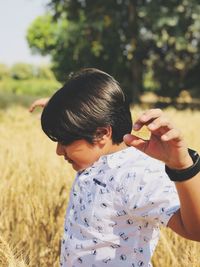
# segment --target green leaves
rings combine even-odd
[[[51,55],[55,73],[60,80],[65,80],[66,74],[84,67],[97,67],[110,73],[118,79],[126,90],[131,100],[137,100],[140,94],[145,90],[156,90],[158,94],[174,97],[178,95],[181,90],[197,88],[200,82],[199,74],[200,56],[200,4],[198,0],[173,0],[169,1],[153,0],[124,1],[118,0],[101,1],[85,0],[68,0],[64,1],[60,0],[49,0],[50,13],[38,18],[31,24],[26,37],[33,51],[46,55]],[[188,82],[193,74],[192,83]]]
[[[11,77],[16,80],[24,80],[31,79],[33,76],[33,66],[31,64],[21,63],[16,63],[16,64],[12,66],[11,71]]]
[[[55,23],[53,20],[52,16],[49,14],[45,14],[44,16],[40,16],[35,19],[28,29],[27,34],[27,40],[31,49],[32,49],[33,53],[37,53],[38,52],[43,55],[47,55],[52,52],[52,49],[54,49],[57,43],[58,39],[59,27],[59,23]]]

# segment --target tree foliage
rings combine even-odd
[[[13,65],[11,69],[11,76],[13,79],[20,80],[24,80],[31,79],[33,76],[33,66],[31,64],[23,63],[17,63]]]
[[[38,66],[25,63],[17,63],[12,66],[8,68],[5,64],[0,64],[0,94],[5,94],[5,96],[9,97],[12,95],[22,95],[43,97],[50,94],[54,93],[61,85],[55,78],[54,74],[48,65],[44,65]]]
[[[0,80],[4,79],[9,77],[10,73],[10,71],[8,67],[4,64],[0,63]]]
[[[16,63],[10,67],[4,64],[0,64],[0,80],[5,80],[9,79],[20,80],[41,79],[46,80],[56,80],[55,76],[49,65],[35,65],[24,63]]]
[[[36,69],[36,78],[41,79],[52,80],[56,80],[55,76],[51,69],[49,68],[51,67],[45,66],[38,66]]]
[[[197,88],[200,81],[199,71],[200,67],[200,5],[198,0],[171,0],[167,1],[155,0],[95,0],[49,0],[49,13],[36,19],[29,28],[27,35],[27,39],[31,48],[34,52],[38,52],[44,55],[50,54],[54,65],[54,70],[57,76],[60,80],[64,80],[67,73],[71,72],[83,67],[97,67],[110,73],[116,77],[126,89],[132,100],[137,100],[139,96],[145,89],[152,90],[156,90],[158,94],[174,97],[178,95],[182,89],[193,89]]]
[[[38,16],[34,21],[30,27],[27,33],[27,38],[29,45],[32,50],[33,53],[37,53],[39,51],[41,55],[47,55],[50,53],[52,53],[57,43],[58,27],[56,22],[55,24],[52,17],[50,14],[46,14],[43,16]]]

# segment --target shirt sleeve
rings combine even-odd
[[[126,209],[129,214],[134,218],[141,220],[142,219],[156,226],[162,225],[167,226],[169,220],[174,213],[180,208],[180,204],[178,194],[176,190],[175,184],[171,181],[165,172],[164,168],[164,164],[158,161],[154,162],[146,167],[139,166],[132,171],[128,171],[124,177],[121,186],[123,189],[121,196],[122,204]]]

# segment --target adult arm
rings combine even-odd
[[[151,109],[142,114],[133,126],[134,131],[138,131],[145,125],[146,125],[151,134],[149,140],[145,140],[139,137],[129,134],[124,137],[125,144],[133,146],[150,156],[164,162],[170,169],[179,170],[183,170],[193,165],[193,162],[188,152],[187,145],[182,134],[165,115],[160,109]],[[189,180],[181,182],[175,182],[180,202],[180,209],[169,219],[168,225],[171,229],[180,235],[191,240],[200,241],[200,172]]]

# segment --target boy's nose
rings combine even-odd
[[[63,155],[63,145],[58,142],[57,145],[56,150],[56,154],[60,156]]]

